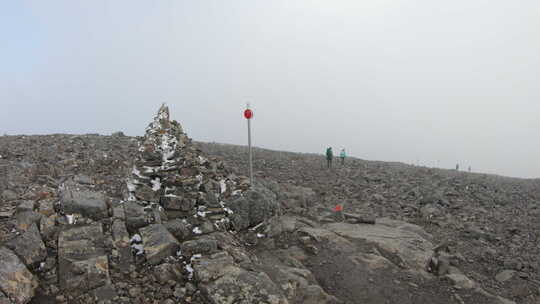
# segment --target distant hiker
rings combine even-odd
[[[328,147],[326,150],[327,167],[330,168],[331,168],[332,164],[333,154],[332,147]]]
[[[341,165],[344,165],[345,161],[346,155],[345,149],[343,148],[340,153],[341,163]]]

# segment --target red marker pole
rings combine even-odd
[[[251,136],[251,126],[250,122],[252,117],[253,117],[253,113],[251,109],[249,108],[250,106],[248,102],[247,105],[245,112],[244,110],[244,116],[247,120],[248,126],[248,138],[249,158],[249,169],[250,185],[253,185],[253,174],[252,157]]]

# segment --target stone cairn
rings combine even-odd
[[[259,185],[252,187],[246,177],[238,177],[226,170],[222,162],[203,156],[176,121],[170,121],[168,108],[163,104],[141,140],[132,171],[128,177],[123,199],[110,197],[96,189],[96,184],[89,177],[77,176],[65,179],[54,193],[40,199],[19,204],[13,223],[14,237],[0,247],[0,303],[26,304],[35,297],[39,303],[41,298],[60,303],[122,303],[222,303],[223,299],[258,299],[272,293],[272,297],[283,298],[275,285],[265,273],[242,268],[244,264],[252,262],[248,253],[241,245],[242,236],[256,234],[278,210],[275,195]],[[285,304],[285,300],[271,302]]]
[[[128,201],[135,202],[147,210],[152,210],[154,218],[149,221],[158,223],[162,220],[178,218],[184,219],[191,227],[194,234],[207,233],[214,229],[221,230],[229,228],[230,224],[228,217],[232,212],[226,205],[226,201],[238,196],[250,187],[248,179],[235,176],[226,170],[221,162],[204,157],[201,152],[193,145],[192,140],[184,133],[180,124],[175,121],[171,121],[168,107],[164,103],[160,108],[152,123],[146,128],[146,133],[140,143],[139,152],[132,171],[132,177],[127,183],[128,195]]]

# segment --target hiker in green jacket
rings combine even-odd
[[[332,164],[333,154],[332,147],[328,147],[326,151],[326,155],[327,163],[328,168],[331,168]]]
[[[342,167],[345,163],[346,153],[344,148],[343,148],[340,153],[341,163]]]

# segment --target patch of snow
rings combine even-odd
[[[39,270],[43,269],[45,265],[45,262],[41,262],[39,266]]]
[[[132,243],[131,248],[134,250],[136,255],[142,255],[144,253],[144,249],[142,244],[133,244]]]
[[[220,180],[220,185],[221,193],[222,193],[226,192],[227,188],[225,181],[226,180]]]
[[[142,241],[142,239],[140,235],[139,234],[135,234],[130,240],[130,243],[141,243]]]
[[[128,197],[128,201],[136,201],[136,197],[132,194],[134,193],[130,193]]]
[[[176,252],[176,256],[178,257],[182,256],[182,252],[183,251],[179,250]]]
[[[76,223],[76,219],[74,215],[73,214],[71,215],[66,215],[66,217],[68,221],[69,224],[74,224]]]
[[[233,196],[236,195],[242,194],[240,193],[243,191],[239,190],[234,190],[232,193]]]
[[[127,187],[129,192],[134,192],[136,189],[136,185],[135,185],[130,181],[128,182],[127,183]]]
[[[202,234],[202,230],[198,227],[196,227],[193,229],[193,233],[196,234]]]
[[[147,179],[150,178],[142,175],[141,174],[141,173],[135,166],[132,171],[133,174],[138,177],[142,179]]]
[[[262,226],[264,223],[265,222],[262,222],[252,228],[250,230],[254,231],[255,230]]]
[[[202,211],[198,211],[197,214],[197,215],[201,217],[205,217],[206,216],[206,212]]]
[[[185,267],[185,268],[188,273],[188,280],[191,280],[193,278],[193,274],[194,270],[191,265],[192,264],[187,264]]]
[[[226,207],[223,209],[229,214],[234,214],[234,212],[230,209]]]
[[[152,188],[153,191],[157,191],[161,189],[161,183],[159,178],[158,178],[151,180]]]
[[[257,234],[257,238],[263,238],[266,236],[264,234],[258,233]]]
[[[198,259],[202,258],[202,254],[196,254],[192,256],[190,260],[192,262]]]

